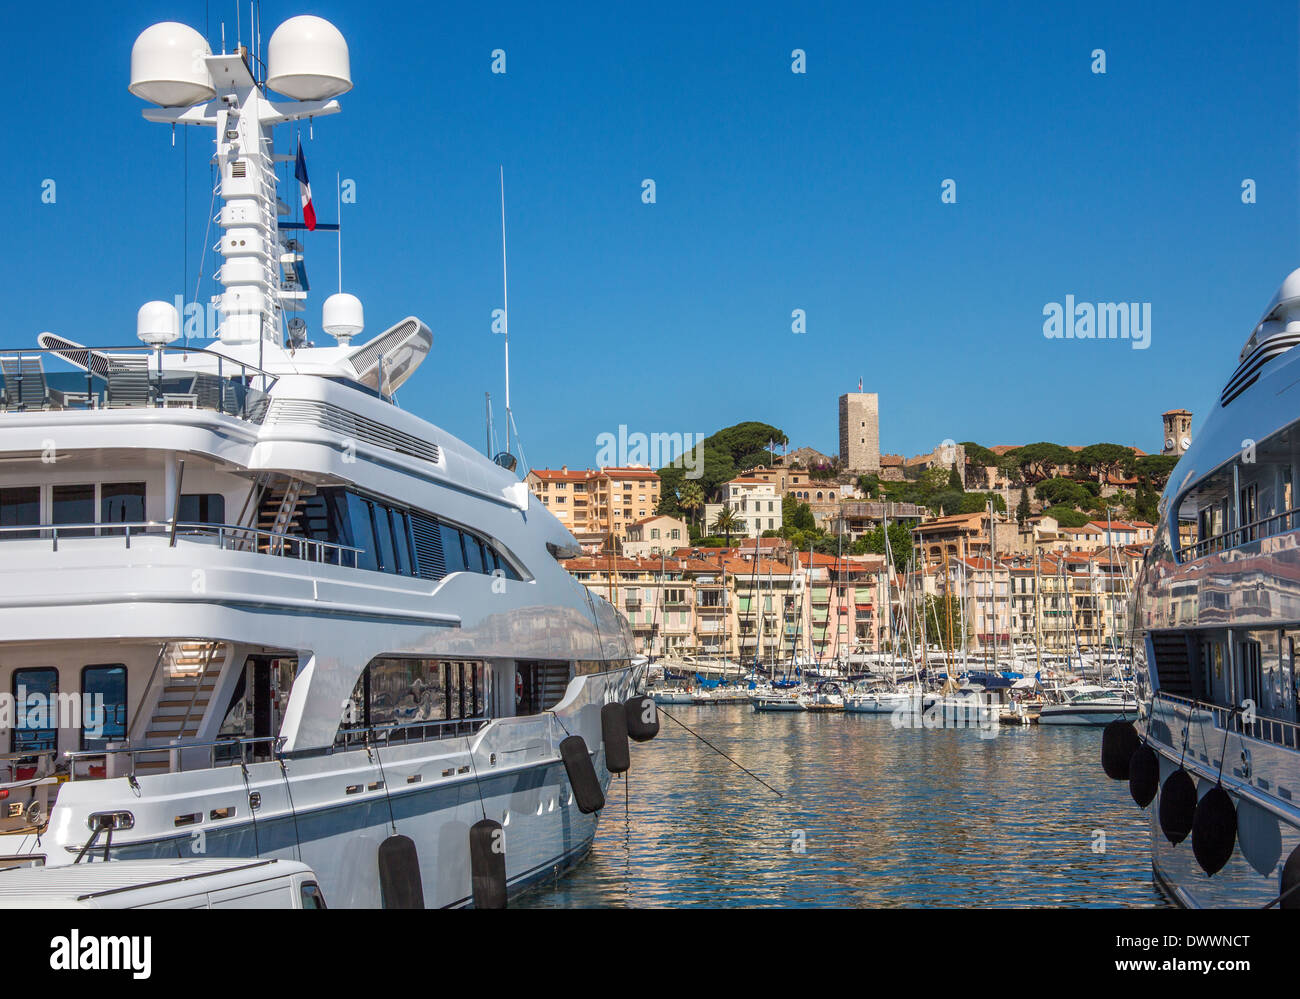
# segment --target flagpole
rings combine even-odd
[[[510,398],[509,355],[508,306],[508,286],[506,256],[506,227],[504,193],[504,178],[503,165],[499,165],[500,183],[502,246],[503,274],[503,331],[505,340],[504,349],[505,375],[505,404],[507,419],[506,454],[510,453],[511,407]]]
[[[337,233],[338,251],[338,276],[339,292],[342,293],[343,289],[342,279],[341,218],[341,172],[336,172],[336,209],[339,228]]]

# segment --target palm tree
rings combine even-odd
[[[690,514],[693,522],[698,519],[698,512],[705,504],[704,492],[698,482],[690,481],[682,486],[679,493],[679,505]]]
[[[729,505],[724,505],[719,512],[712,526],[714,532],[722,531],[726,537],[727,547],[731,548],[731,538],[732,532],[741,529],[743,523]]]

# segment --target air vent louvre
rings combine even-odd
[[[441,451],[437,445],[327,403],[305,400],[274,399],[266,422],[273,424],[294,424],[325,428],[339,434],[346,439],[366,442],[400,454],[438,464]]]
[[[441,533],[435,521],[412,511],[410,516],[412,533],[415,545],[417,565],[417,576],[424,579],[435,580],[443,578],[446,574],[445,560],[442,545]]]

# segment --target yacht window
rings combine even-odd
[[[100,515],[100,523],[107,524],[138,523],[145,521],[145,504],[146,488],[144,482],[130,482],[128,483],[106,483],[101,486]],[[125,534],[124,529],[102,531],[105,534]]]
[[[38,525],[40,521],[40,487],[25,487],[0,489],[0,528],[6,528],[30,525]],[[26,538],[35,537],[37,532],[16,532],[5,532],[0,538]]]
[[[468,568],[462,543],[461,532],[452,526],[445,524],[439,524],[442,541],[443,552],[447,574],[464,571]]]
[[[95,485],[84,484],[56,485],[52,487],[53,501],[53,514],[52,523],[56,525],[70,525],[91,524],[95,522]],[[72,530],[59,532],[63,536],[81,536],[93,534],[93,528],[88,530]]]
[[[396,510],[389,510],[390,515],[395,556],[395,572],[404,575],[413,575],[413,566],[410,549],[410,534],[406,515],[404,511]]]
[[[57,737],[57,697],[59,689],[58,672],[55,668],[16,669],[13,674],[13,692],[16,714],[12,737],[12,750],[16,753],[31,753],[56,750]]]
[[[86,750],[98,750],[106,748],[109,742],[123,742],[126,738],[127,708],[127,672],[123,664],[87,665],[81,675],[82,716],[81,749]]]
[[[376,542],[375,547],[380,570],[392,573],[397,571],[392,528],[388,508],[379,503],[367,502],[371,512],[371,521]]]
[[[346,543],[361,549],[357,556],[357,567],[365,569],[374,570],[378,569],[375,541],[371,524],[370,502],[357,495],[348,493],[347,498],[349,537]]]
[[[214,524],[225,524],[225,496],[218,493],[208,494],[182,494],[179,506],[179,521],[183,523]]]
[[[303,882],[300,887],[302,909],[327,909],[323,895],[318,885],[313,882]]]
[[[482,573],[487,571],[484,561],[482,549],[478,539],[468,534],[463,534],[464,548],[466,559],[466,566],[469,572]]]

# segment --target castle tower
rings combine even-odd
[[[1191,431],[1192,413],[1184,409],[1177,409],[1166,412],[1162,415],[1163,427],[1163,447],[1162,454],[1182,456],[1190,446],[1191,440]]]
[[[876,393],[846,393],[839,397],[840,462],[843,469],[854,472],[880,472],[880,458],[878,410],[878,397]]]

